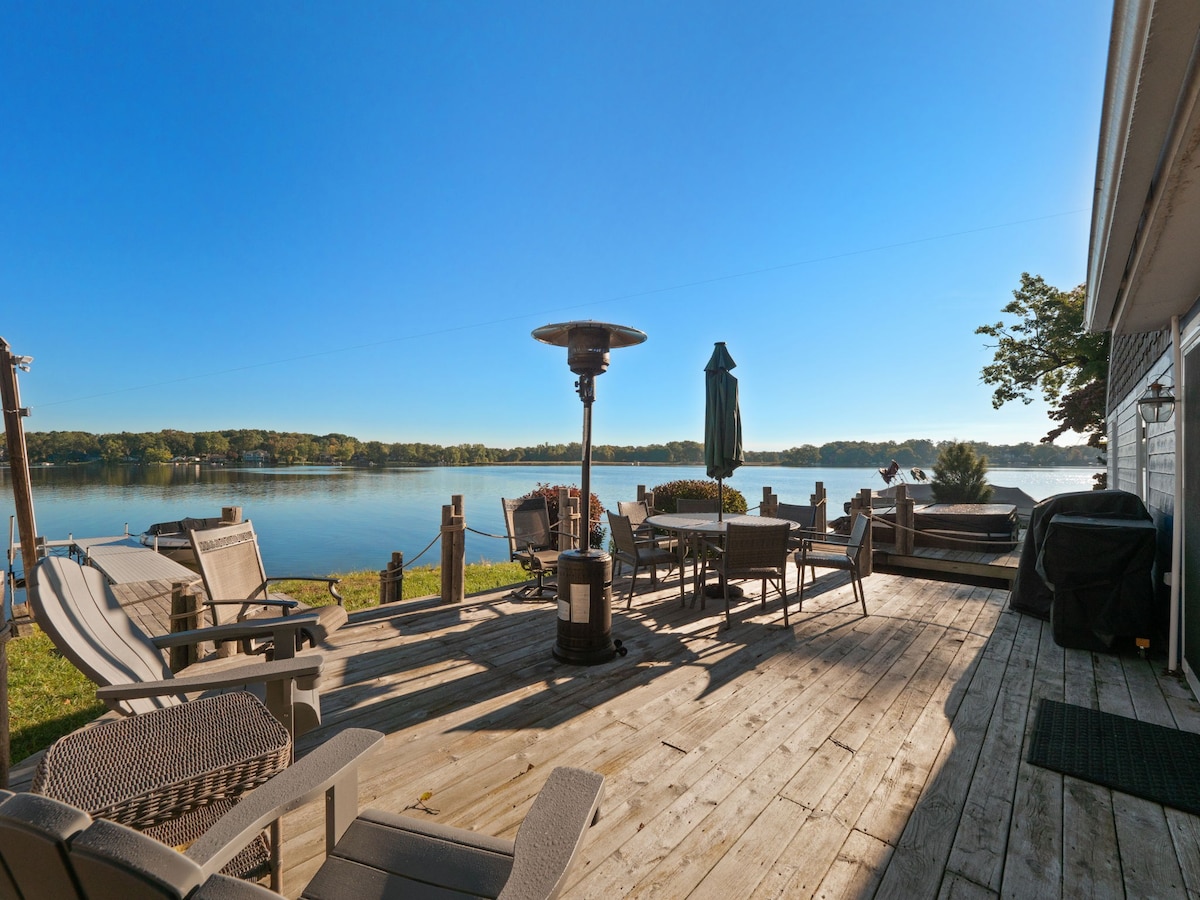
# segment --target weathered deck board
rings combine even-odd
[[[356,613],[325,648],[324,725],[298,742],[302,754],[342,727],[371,727],[385,732],[384,746],[366,761],[359,784],[362,803],[511,837],[554,765],[578,765],[602,771],[607,778],[602,818],[589,835],[565,897],[947,897],[1200,896],[1200,819],[1033,766],[1023,760],[1037,702],[1042,695],[1200,732],[1200,707],[1178,679],[1161,674],[1162,662],[1063,649],[1054,644],[1047,624],[1007,610],[1007,591],[881,574],[866,579],[869,617],[861,617],[844,573],[822,575],[796,614],[793,569],[792,628],[784,628],[778,599],[761,612],[754,584],[725,631],[721,604],[681,609],[674,577],[614,612],[613,630],[630,655],[596,667],[566,667],[549,656],[556,629],[554,604],[483,597],[453,607],[424,602]],[[286,889],[294,895],[318,867],[323,850],[323,810],[316,804],[289,815],[284,826]]]
[[[674,580],[614,615],[613,631],[631,649],[629,657],[591,668],[565,667],[549,658],[555,626],[553,606],[497,600],[363,615],[338,632],[329,653],[326,726],[300,741],[302,751],[336,728],[359,724],[386,731],[385,748],[367,763],[360,786],[364,803],[402,811],[428,790],[436,820],[511,835],[552,766],[564,763],[595,768],[607,776],[604,816],[589,836],[566,897],[1044,896],[1181,894],[1200,880],[1198,819],[1031,766],[1022,759],[1038,697],[1044,696],[1196,727],[1200,708],[1175,678],[1159,677],[1153,662],[1064,650],[1053,643],[1048,626],[1005,609],[1008,592],[877,574],[867,580],[869,618],[858,616],[845,577],[825,576],[785,630],[777,600],[762,614],[755,595],[735,609],[733,630],[722,630],[720,605],[680,610]],[[319,808],[292,814],[286,825],[289,890],[296,890],[318,866],[322,839]]]

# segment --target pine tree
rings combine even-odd
[[[932,489],[935,501],[939,503],[985,503],[989,501],[993,492],[986,478],[988,467],[987,457],[976,454],[973,446],[967,443],[955,442],[943,447],[933,470]]]

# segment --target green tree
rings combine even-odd
[[[969,443],[952,442],[943,448],[933,468],[934,473],[931,484],[935,501],[939,503],[987,503],[993,492],[986,478],[988,467],[987,457],[978,455]]]
[[[203,455],[217,454],[222,456],[228,452],[230,445],[229,439],[219,432],[203,432],[195,436],[195,448],[197,453]]]
[[[1070,429],[1088,436],[1088,446],[1103,447],[1105,438],[1105,401],[1110,342],[1109,333],[1089,333],[1084,325],[1085,284],[1065,292],[1045,283],[1042,277],[1022,273],[1020,287],[1013,291],[1014,298],[1001,312],[1018,318],[1013,324],[999,323],[977,327],[976,333],[996,339],[994,361],[982,369],[982,381],[995,387],[992,403],[995,409],[1015,399],[1029,404],[1038,388],[1051,408],[1048,416],[1059,423],[1041,441],[1051,442]]]

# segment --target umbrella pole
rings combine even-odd
[[[718,478],[718,522],[723,521],[723,478]]]

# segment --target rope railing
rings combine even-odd
[[[926,535],[935,538],[940,541],[946,541],[956,543],[962,543],[975,546],[982,544],[1008,545],[1014,542],[1010,539],[993,539],[984,534],[976,538],[958,538],[936,531],[919,529],[888,520],[874,513],[863,510],[863,514],[868,515],[872,522],[876,522],[895,529],[905,531],[915,535]]]

